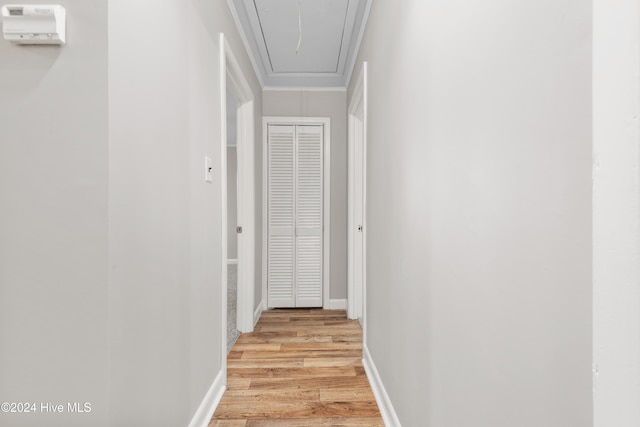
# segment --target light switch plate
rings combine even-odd
[[[213,159],[209,157],[205,157],[205,181],[209,183],[213,183]]]

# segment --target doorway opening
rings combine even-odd
[[[227,305],[228,295],[229,265],[235,265],[237,292],[232,294],[236,296],[235,318],[237,332],[252,332],[254,325],[254,317],[253,313],[255,280],[255,197],[254,172],[254,95],[248,82],[243,73],[235,56],[223,34],[220,34],[220,74],[221,114],[221,197],[222,206],[221,261],[222,306],[221,311],[221,358],[222,368],[226,373],[227,341],[229,319]],[[230,194],[228,178],[228,157],[235,154],[236,178],[235,194]],[[228,150],[228,142],[230,135],[235,141],[235,148]],[[236,210],[235,214],[229,214],[230,204],[235,204]],[[230,245],[235,251],[235,258],[230,257]],[[227,129],[230,125],[236,129]]]
[[[228,354],[240,334],[237,327],[238,293],[238,238],[239,226],[237,205],[238,199],[238,183],[237,140],[237,101],[232,91],[228,87],[226,91],[227,118],[226,122],[227,128],[227,252],[227,350]]]
[[[367,128],[367,63],[364,62],[356,83],[355,88],[348,109],[348,252],[348,316],[352,319],[358,319],[363,329],[363,342],[366,342],[366,235],[367,231],[366,222],[366,150]]]

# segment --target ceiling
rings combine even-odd
[[[264,89],[287,88],[343,88],[347,86],[352,72],[372,0],[228,0],[229,5],[259,79]]]

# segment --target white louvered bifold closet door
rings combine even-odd
[[[295,217],[296,231],[296,307],[322,307],[322,193],[322,160],[323,126],[297,126],[297,145],[296,156],[297,160],[296,199],[296,213]]]
[[[268,132],[268,269],[267,285],[268,289],[268,307],[295,307],[294,276],[295,231],[294,216],[295,152],[294,154],[295,126],[268,125]]]
[[[322,198],[323,126],[268,125],[268,132],[268,279],[268,306],[272,308],[281,307],[322,307]]]

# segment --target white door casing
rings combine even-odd
[[[367,129],[367,63],[363,62],[362,68],[358,76],[348,108],[349,119],[348,154],[348,261],[348,317],[359,320],[363,328],[363,338],[366,342],[366,238],[367,234],[366,217],[366,151]]]
[[[353,253],[354,273],[353,277],[354,283],[354,308],[353,317],[357,319],[362,323],[363,309],[363,277],[364,263],[363,257],[364,253],[363,238],[364,211],[363,206],[363,183],[364,179],[363,174],[363,133],[361,116],[358,115],[354,117],[354,188],[353,196],[354,198],[353,209],[354,218],[353,239]]]
[[[238,288],[237,327],[242,332],[251,332],[253,327],[255,268],[254,256],[255,250],[255,207],[254,168],[254,94],[235,56],[224,35],[220,34],[219,38],[220,58],[220,86],[221,102],[220,106],[221,122],[220,136],[221,162],[221,186],[220,190],[221,200],[221,314],[221,364],[226,379],[227,333],[227,235],[227,158],[227,129],[226,92],[228,87],[233,93],[238,101],[237,128],[238,197],[237,202],[238,223],[243,227],[243,233],[238,236]]]

